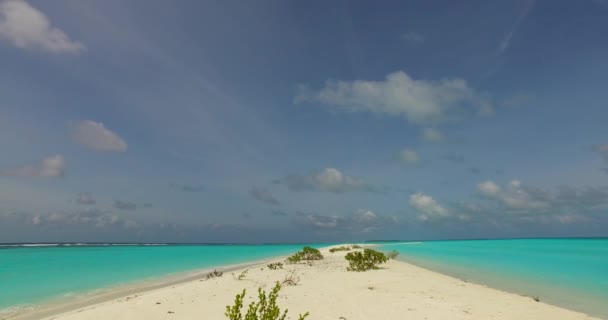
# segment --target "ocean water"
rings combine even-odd
[[[433,270],[492,287],[532,297],[538,297],[542,301],[608,319],[608,238],[599,239],[523,239],[499,240],[431,241],[382,245],[382,250],[396,250],[400,252],[399,259]]]
[[[94,245],[0,245],[0,310],[4,309],[30,306],[52,299],[75,295],[122,284],[188,271],[249,262],[289,254],[301,249],[303,245]],[[310,245],[317,248],[322,245]]]

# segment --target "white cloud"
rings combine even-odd
[[[64,158],[60,155],[55,155],[43,159],[39,164],[33,165],[28,165],[2,170],[0,170],[0,174],[11,176],[30,177],[62,177],[65,173],[66,167],[66,163]]]
[[[491,181],[487,181],[482,183],[478,184],[478,189],[483,195],[490,196],[495,196],[499,194],[501,190],[499,186],[495,183]]]
[[[347,175],[334,168],[326,168],[320,171],[304,175],[295,174],[287,176],[285,179],[281,180],[292,191],[317,191],[335,193],[341,193],[355,191],[365,191],[372,192],[376,191],[375,188],[363,180],[359,178]]]
[[[87,192],[83,192],[79,193],[77,198],[76,201],[77,204],[90,205],[95,204],[96,202],[91,193]]]
[[[421,215],[418,217],[422,220],[426,220],[434,218],[447,217],[449,212],[430,196],[425,194],[421,192],[413,193],[409,198],[409,204],[417,210]]]
[[[476,217],[489,217],[504,222],[525,221],[529,223],[551,223],[570,224],[587,222],[604,213],[608,210],[608,187],[596,186],[579,187],[567,186],[559,186],[556,191],[549,189],[544,189],[526,184],[518,180],[513,180],[503,186],[498,185],[492,181],[488,181],[478,184],[477,191],[484,198],[484,202],[477,203],[472,207],[461,206],[460,209],[463,213],[472,214]]]
[[[249,194],[254,198],[262,202],[268,203],[269,204],[278,205],[279,201],[275,198],[269,190],[263,188],[259,188],[254,186],[254,187],[249,190]]]
[[[367,224],[371,223],[377,219],[377,215],[372,211],[371,210],[359,209],[354,213],[352,218],[355,222],[363,224]]]
[[[402,40],[411,44],[418,44],[422,43],[426,40],[425,39],[424,35],[421,34],[416,32],[410,31],[411,32],[404,33],[401,37]]]
[[[323,215],[315,213],[310,213],[298,212],[294,223],[319,230],[331,230],[335,232],[345,232],[352,233],[369,232],[389,226],[395,226],[401,222],[396,217],[380,216],[368,209],[358,209],[353,213],[345,216],[333,215]]]
[[[31,216],[31,215],[24,213],[30,223],[37,226],[54,225],[63,226],[63,227],[76,225],[81,226],[91,226],[96,228],[113,227],[118,227],[128,229],[132,229],[141,227],[141,225],[134,221],[130,220],[125,220],[117,215],[95,208],[90,207],[83,210],[79,210],[74,212],[56,212],[48,214],[39,214]]]
[[[517,180],[512,180],[507,185],[505,189],[502,188],[492,181],[487,181],[479,184],[478,189],[481,194],[487,197],[500,202],[508,209],[516,211],[523,211],[532,210],[543,211],[547,210],[551,207],[552,197],[549,193],[538,188],[523,185],[521,181]]]
[[[429,124],[445,121],[452,114],[467,107],[477,107],[479,113],[486,113],[493,107],[470,87],[464,79],[456,78],[437,81],[415,80],[403,71],[397,71],[386,76],[385,81],[368,81],[364,80],[346,81],[327,81],[324,88],[318,91],[310,90],[307,86],[300,85],[295,99],[295,103],[306,102],[316,102],[331,106],[333,110],[338,112],[357,113],[366,112],[380,115],[403,116],[412,123],[419,124]]]
[[[423,139],[428,142],[436,143],[444,141],[444,137],[442,133],[438,130],[433,128],[425,128],[423,131]]]
[[[336,216],[326,216],[315,214],[309,214],[304,216],[304,223],[316,228],[328,229],[332,229],[337,227],[340,220],[340,218]]]
[[[65,172],[65,168],[66,164],[64,158],[60,155],[56,155],[43,159],[38,174],[43,177],[58,177],[63,176]]]
[[[127,149],[127,144],[120,136],[106,128],[103,124],[89,120],[85,120],[78,123],[72,127],[71,134],[72,139],[77,143],[94,150],[104,152],[125,152]]]
[[[2,38],[9,41],[18,48],[43,50],[54,53],[72,53],[76,54],[86,50],[85,46],[81,43],[70,39],[64,32],[57,28],[53,27],[47,17],[42,12],[31,6],[25,0],[6,0],[0,2],[0,39]]]
[[[411,165],[416,164],[420,162],[420,158],[417,152],[413,150],[409,149],[405,149],[401,151],[400,151],[398,155],[398,158],[401,163],[407,165]]]

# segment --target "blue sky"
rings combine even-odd
[[[273,242],[557,236],[608,236],[608,105],[608,42],[608,4],[604,1],[387,1],[379,5],[363,1],[95,1],[40,1],[2,0],[0,8],[0,241]]]

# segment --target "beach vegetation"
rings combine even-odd
[[[289,264],[293,264],[298,263],[302,261],[302,256],[296,253],[292,256],[288,257],[286,261]]]
[[[293,264],[303,262],[308,262],[310,263],[315,260],[322,260],[323,256],[318,249],[306,246],[302,249],[304,250],[298,252],[292,256],[287,258],[287,262],[291,264]]]
[[[267,295],[265,291],[260,288],[258,290],[258,301],[250,303],[246,312],[245,315],[242,314],[243,302],[246,292],[245,288],[241,293],[236,295],[234,306],[226,306],[225,316],[231,320],[285,320],[287,316],[288,311],[286,308],[282,313],[276,302],[281,286],[278,282],[269,294]],[[298,320],[304,320],[309,316],[309,312],[304,313],[306,314],[299,315]]]
[[[206,279],[210,279],[220,277],[223,275],[223,272],[215,270],[214,271],[209,273],[206,275]]]
[[[235,279],[241,281],[239,280],[244,280],[246,277],[249,270],[247,269],[246,269],[242,271],[239,275],[235,277],[234,274],[232,274]]]
[[[296,274],[296,270],[294,269],[292,269],[285,277],[281,283],[281,285],[297,286],[300,281],[300,277]]]
[[[359,245],[353,245],[352,248],[355,249],[360,249],[363,248]]]
[[[387,257],[384,253],[371,249],[364,249],[363,253],[360,251],[350,252],[346,254],[345,259],[349,262],[349,266],[347,268],[348,271],[354,271],[358,272],[378,269],[379,265],[388,261]]]
[[[391,250],[393,251],[390,251],[386,253],[385,253],[388,259],[393,260],[399,255],[399,252],[395,250]]]
[[[268,268],[272,270],[283,269],[283,266],[284,264],[280,262],[275,262],[277,263],[271,263],[267,265]]]
[[[342,247],[332,248],[328,251],[331,253],[332,253],[340,251],[350,251],[351,249],[350,247],[340,246]]]

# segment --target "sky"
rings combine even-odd
[[[0,242],[325,242],[382,239],[444,239],[526,237],[608,237],[608,4],[605,0],[427,1],[342,1],[56,0],[0,0]]]

